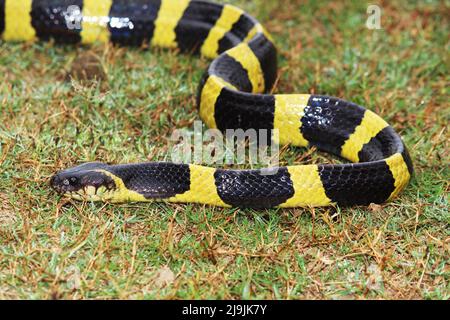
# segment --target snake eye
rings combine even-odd
[[[67,178],[63,180],[63,185],[67,186],[74,185],[77,183],[78,179],[75,177],[69,177],[71,178]]]

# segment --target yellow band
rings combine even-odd
[[[102,173],[112,178],[114,181],[116,187],[116,191],[113,194],[112,198],[108,200],[114,203],[137,202],[149,202],[153,200],[146,199],[142,194],[128,189],[122,179],[116,176],[110,172],[105,170],[95,170]]]
[[[389,201],[396,197],[407,185],[411,177],[406,164],[401,154],[397,153],[385,160],[388,165],[393,177],[395,181],[394,186],[395,184],[395,189],[389,197]]]
[[[182,17],[185,11],[189,4],[190,0],[162,0],[160,9],[157,18],[155,22],[155,28],[154,33],[151,44],[154,46],[165,48],[177,48],[176,36],[175,29]]]
[[[190,169],[190,190],[182,194],[177,195],[168,201],[175,202],[193,202],[216,206],[227,207],[231,207],[222,201],[217,192],[214,175],[216,169],[212,168],[204,167],[196,165],[189,165]]]
[[[36,36],[36,33],[32,25],[31,8],[32,10],[32,0],[23,0],[19,1],[15,0],[5,0],[5,28],[3,34],[3,39],[6,41],[27,41],[34,40]]]
[[[87,44],[93,43],[98,41],[103,42],[108,42],[110,37],[110,33],[108,29],[109,18],[109,14],[112,3],[112,0],[104,0],[100,1],[96,0],[84,0],[83,5],[83,16],[81,36],[82,38],[82,43]]]
[[[353,162],[359,162],[358,153],[362,150],[363,146],[369,142],[373,138],[382,130],[388,126],[388,123],[381,118],[370,110],[366,110],[364,116],[360,125],[356,128],[354,133],[350,135],[349,139],[347,139],[342,149],[341,156]]]
[[[283,204],[279,206],[283,208],[307,206],[323,206],[328,205],[332,202],[326,195],[318,170],[318,165],[305,165],[303,166],[291,166],[287,168],[292,180],[295,193],[294,196],[289,199]]]
[[[274,128],[279,130],[280,145],[284,145],[291,144],[295,146],[308,146],[308,141],[303,136],[301,132],[301,118],[304,113],[304,110],[309,100],[310,96],[309,94],[300,94],[296,95],[292,94],[293,95],[275,95],[275,105]]]
[[[200,104],[200,117],[209,128],[217,128],[215,120],[215,105],[218,98],[223,88],[227,87],[232,89],[236,89],[236,88],[222,79],[218,77],[213,75],[208,78],[202,90]]]
[[[248,71],[248,76],[253,88],[253,93],[263,93],[265,88],[265,83],[264,76],[262,70],[261,65],[258,59],[247,43],[241,43],[241,44],[231,49],[226,52],[229,56],[233,57],[236,61],[240,62],[244,69]]]
[[[240,9],[230,5],[225,5],[222,12],[221,16],[214,27],[210,31],[207,38],[204,43],[201,49],[202,55],[209,58],[213,58],[217,56],[219,48],[219,42],[225,35],[225,34],[231,30],[233,26],[239,19],[244,12]]]

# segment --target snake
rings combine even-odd
[[[2,41],[51,41],[56,44],[87,45],[98,42],[123,47],[158,47],[209,58],[210,63],[199,85],[197,104],[200,116],[206,126],[223,131],[230,129],[278,131],[278,144],[296,147],[312,147],[346,160],[342,163],[280,166],[269,175],[261,169],[223,169],[194,164],[163,162],[149,162],[122,164],[90,162],[57,172],[50,179],[50,185],[57,193],[75,200],[116,203],[157,201],[255,209],[333,206],[364,206],[392,201],[407,186],[413,174],[413,165],[407,149],[401,137],[386,121],[370,110],[349,101],[327,95],[309,94],[272,94],[278,75],[277,51],[272,37],[259,21],[234,5],[195,0],[0,0],[0,33]]]

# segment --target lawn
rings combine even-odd
[[[401,134],[410,150],[415,167],[415,177],[406,190],[391,203],[366,207],[277,210],[264,211],[214,208],[195,205],[158,204],[133,204],[117,205],[74,202],[62,199],[51,190],[47,179],[58,170],[82,162],[96,160],[115,163],[169,160],[169,137],[175,128],[191,127],[199,117],[195,105],[195,92],[208,61],[167,51],[118,48],[99,45],[91,47],[58,47],[48,43],[30,44],[2,43],[0,47],[0,260],[0,298],[62,299],[202,299],[450,299],[449,131],[449,4],[445,1],[428,1],[424,4],[404,1],[382,1],[381,31],[366,29],[367,3],[356,1],[236,1],[230,1],[256,16],[272,34],[280,53],[279,79],[275,93],[312,93],[333,95],[361,104],[381,115]],[[281,164],[300,164],[338,161],[328,155],[305,149],[283,148]],[[101,81],[67,81],[68,74],[73,74],[80,64],[88,64]]]

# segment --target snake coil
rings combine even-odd
[[[57,43],[84,44],[109,41],[120,46],[139,46],[145,43],[155,47],[175,49],[213,59],[200,85],[198,97],[198,105],[201,118],[210,128],[227,129],[279,129],[279,143],[301,147],[312,146],[354,162],[347,164],[306,165],[281,167],[272,175],[263,175],[260,170],[224,170],[194,165],[167,163],[147,163],[120,165],[108,165],[100,163],[89,163],[59,172],[51,180],[51,185],[59,192],[75,199],[118,202],[135,201],[152,201],[191,202],[228,207],[232,206],[257,208],[340,205],[366,205],[391,200],[404,189],[413,173],[412,163],[405,146],[398,134],[382,119],[371,111],[355,104],[333,97],[305,94],[277,95],[269,94],[277,78],[277,52],[270,36],[259,22],[239,8],[202,1],[176,0],[0,0],[0,36],[6,41],[53,40]]]

